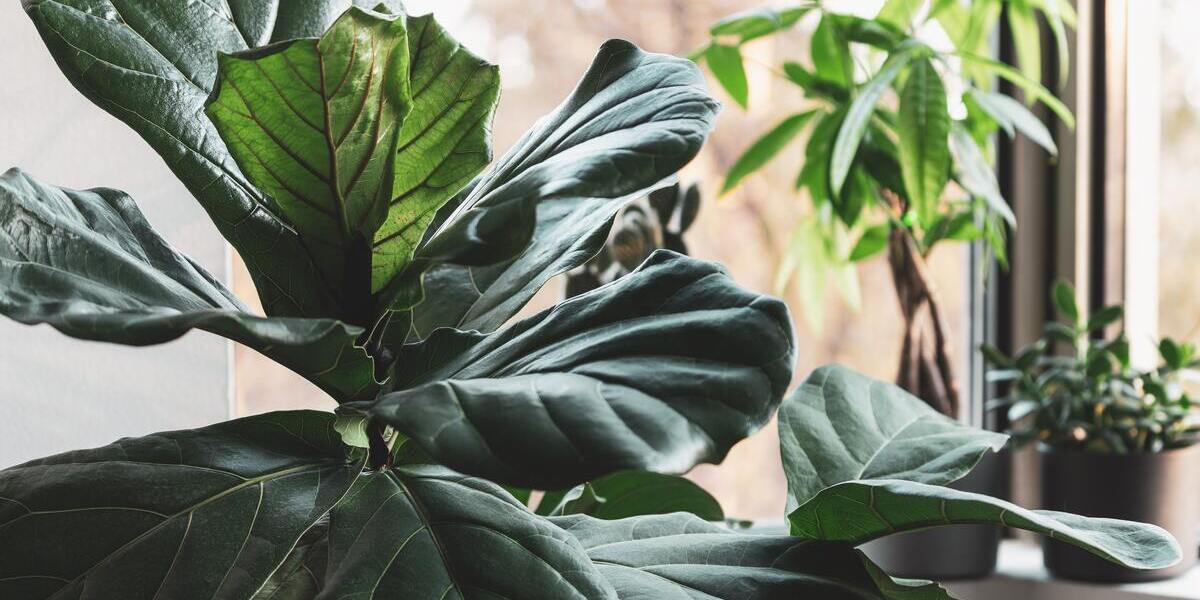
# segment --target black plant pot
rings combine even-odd
[[[1040,453],[1042,464],[1042,504],[1045,509],[1072,512],[1086,516],[1114,518],[1151,523],[1164,528],[1178,540],[1183,550],[1183,560],[1175,566],[1156,570],[1137,570],[1126,568],[1093,556],[1068,544],[1044,538],[1043,545],[1045,566],[1053,575],[1064,578],[1105,583],[1149,581],[1169,578],[1181,574],[1195,565],[1197,557],[1197,527],[1200,521],[1200,445],[1157,453],[1142,453],[1126,455],[1099,454],[1042,447]]]
[[[890,536],[866,543],[860,547],[868,557],[891,575],[906,578],[944,580],[976,579],[988,576],[995,570],[999,543],[1002,537],[1002,530],[999,526],[981,525],[954,525],[909,532]],[[955,489],[1003,498],[1009,495],[1010,453],[1006,450],[997,454],[988,453],[966,477],[948,486]]]

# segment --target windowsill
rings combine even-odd
[[[1019,598],[1026,600],[1200,600],[1200,568],[1196,568],[1177,578],[1158,582],[1131,584],[1095,584],[1053,579],[1043,566],[1041,549],[1038,545],[1016,540],[1005,540],[1001,546],[996,574],[984,580],[945,583],[945,587],[956,597],[966,600],[1008,600]]]

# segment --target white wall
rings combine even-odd
[[[64,450],[102,445],[120,437],[202,425],[226,419],[231,414],[229,343],[205,333],[193,333],[174,343],[148,348],[132,348],[70,339],[45,326],[28,327],[0,319],[0,468]],[[74,188],[113,187],[130,193],[160,234],[222,279],[228,277],[226,246],[200,207],[155,154],[135,133],[81,96],[61,74],[17,0],[0,1],[0,149],[0,172],[16,165],[48,183]]]

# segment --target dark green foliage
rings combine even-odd
[[[1129,353],[1129,343],[1123,331],[1108,339],[1103,331],[1118,324],[1123,314],[1122,306],[1107,306],[1083,321],[1073,288],[1065,282],[1058,282],[1052,293],[1052,302],[1062,321],[1047,322],[1042,338],[1009,358],[991,346],[983,348],[984,356],[993,368],[988,380],[1007,385],[1007,394],[993,402],[991,407],[1006,409],[1014,437],[1022,442],[1039,441],[1060,449],[1078,448],[1091,452],[1122,454],[1140,452],[1156,452],[1193,444],[1200,438],[1200,422],[1190,396],[1178,380],[1185,371],[1200,368],[1200,357],[1194,345],[1164,338],[1159,343],[1160,365],[1150,371],[1132,368]],[[1056,347],[1069,350],[1069,354],[1055,354]]]

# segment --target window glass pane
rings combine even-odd
[[[406,0],[411,13],[420,14],[432,10],[466,46],[500,64],[504,87],[494,126],[496,155],[501,155],[518,137],[569,93],[606,38],[627,38],[648,50],[682,55],[703,43],[710,24],[732,13],[762,6],[762,0],[554,0]],[[721,201],[714,197],[724,175],[742,151],[777,122],[801,108],[803,100],[796,87],[775,75],[769,67],[787,59],[807,61],[811,19],[791,33],[753,43],[746,51],[751,90],[750,111],[743,111],[719,91],[713,92],[725,105],[715,132],[701,155],[680,174],[683,182],[699,181],[705,196],[697,224],[689,231],[688,242],[693,255],[725,264],[742,286],[774,294],[773,281],[797,220],[808,212],[809,201],[792,187],[802,163],[801,145],[795,145]],[[882,379],[894,378],[903,329],[887,263],[881,256],[864,264],[858,275],[863,307],[857,313],[846,306],[830,283],[819,332],[802,319],[800,295],[794,287],[784,294],[796,320],[799,350],[797,380],[822,363],[840,362]],[[729,515],[741,518],[782,518],[785,492],[774,422],[734,449],[723,465],[696,468],[692,476],[718,496]],[[238,349],[238,407],[244,414],[304,404],[328,409],[331,405],[318,390],[245,349]],[[968,253],[966,247],[946,245],[934,252],[930,268],[942,300],[954,344],[953,353],[960,382],[965,381],[965,326]],[[842,0],[829,6],[870,17],[880,4],[880,0]],[[527,313],[552,305],[562,292],[556,281],[534,300]],[[242,279],[241,290],[250,290],[249,280]]]
[[[1195,217],[1200,200],[1197,184],[1200,179],[1200,3],[1193,0],[1164,0],[1162,19],[1162,64],[1161,95],[1162,129],[1160,158],[1161,186],[1159,197],[1159,330],[1161,335],[1190,340],[1200,339],[1200,280],[1197,276],[1197,259],[1200,255],[1200,228]]]

